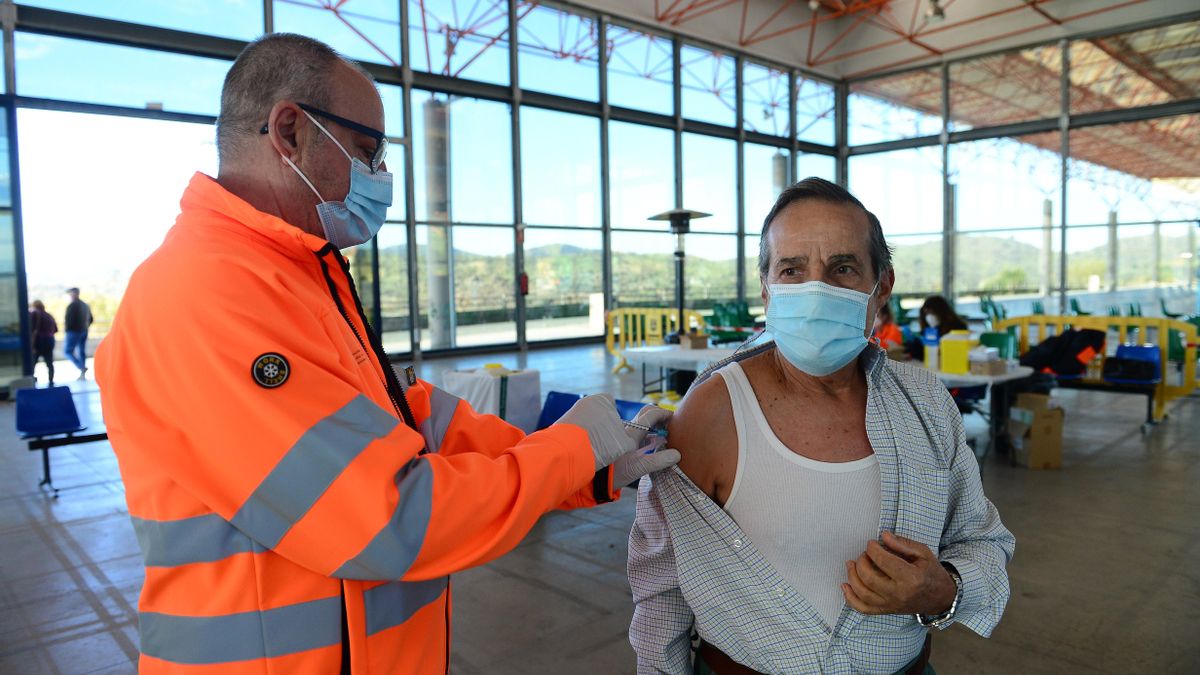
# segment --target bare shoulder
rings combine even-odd
[[[690,389],[668,425],[668,444],[681,453],[680,468],[699,488],[719,503],[724,503],[736,473],[737,457],[737,437],[727,385],[723,377],[714,374],[702,383]]]

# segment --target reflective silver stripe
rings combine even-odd
[[[403,624],[418,611],[438,599],[448,586],[448,576],[442,578],[419,582],[411,582],[395,581],[367,590],[364,595],[367,634],[372,635],[381,631]]]
[[[427,450],[435,453],[439,451],[448,429],[453,419],[457,406],[461,399],[439,388],[430,385],[430,414],[419,426],[419,430],[425,441]]]
[[[397,579],[405,574],[421,549],[431,513],[433,478],[432,468],[428,461],[417,460],[397,475],[396,481],[399,492],[399,500],[390,520],[361,552],[333,573],[334,577],[364,580],[376,580]]]
[[[255,550],[253,540],[215,513],[183,519],[166,521],[150,520],[131,516],[134,531],[143,554],[145,565],[151,567],[168,567],[195,563],[214,562],[236,554]]]
[[[336,596],[273,609],[207,617],[180,616],[151,612],[142,612],[139,617],[141,650],[144,654],[173,663],[188,664],[214,664],[275,657],[339,644],[341,640],[341,597]]]
[[[339,410],[317,423],[307,430],[258,486],[230,522],[269,548],[274,548],[294,523],[301,519],[353,459],[372,442],[389,434],[400,422],[361,393]],[[271,420],[261,420],[266,425]]]

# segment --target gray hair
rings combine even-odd
[[[872,265],[878,279],[892,268],[892,249],[887,243],[882,231],[881,223],[875,215],[865,208],[861,201],[839,185],[817,177],[809,177],[788,187],[780,194],[764,221],[760,242],[758,266],[761,278],[767,278],[770,268],[771,251],[767,236],[771,224],[782,211],[791,204],[804,199],[813,199],[835,204],[851,204],[863,210],[867,216],[870,225],[869,246]]]
[[[237,58],[225,77],[221,97],[221,108],[217,123],[217,147],[219,160],[234,157],[246,139],[258,135],[274,105],[283,99],[302,102],[318,108],[328,109],[330,102],[331,74],[339,60],[371,78],[359,65],[346,59],[326,44],[305,36],[287,33],[277,33],[264,36],[250,43]]]

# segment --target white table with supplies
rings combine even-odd
[[[448,392],[465,400],[479,413],[496,415],[528,433],[535,431],[541,408],[540,371],[530,369],[513,371],[502,368],[484,368],[470,370],[446,370],[443,375],[443,388]]]

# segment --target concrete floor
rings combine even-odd
[[[1200,401],[1191,398],[1174,405],[1170,420],[1144,438],[1139,431],[1144,401],[1138,397],[1058,390],[1066,411],[1064,469],[1047,473],[1013,468],[993,457],[985,463],[984,486],[1019,543],[1010,571],[1014,593],[1003,621],[989,641],[957,627],[935,636],[933,663],[940,673],[1200,673],[1200,489]],[[0,414],[0,673],[132,673],[137,655],[136,604],[143,573],[115,461],[106,443],[58,449],[52,466],[61,497],[49,500],[35,488],[40,460],[15,438],[13,404],[3,403]],[[634,513],[629,493],[620,502],[593,510],[548,514],[515,551],[494,563],[456,575],[453,671],[464,675],[522,673],[633,673],[633,656],[625,637],[631,609],[624,570],[627,533]],[[513,355],[486,355],[424,362],[421,375],[439,383],[443,369],[497,362],[540,369],[544,391],[611,392],[623,398],[638,398],[638,375],[610,376],[611,359],[598,347],[576,347]],[[94,382],[78,385],[84,416],[99,420]]]

